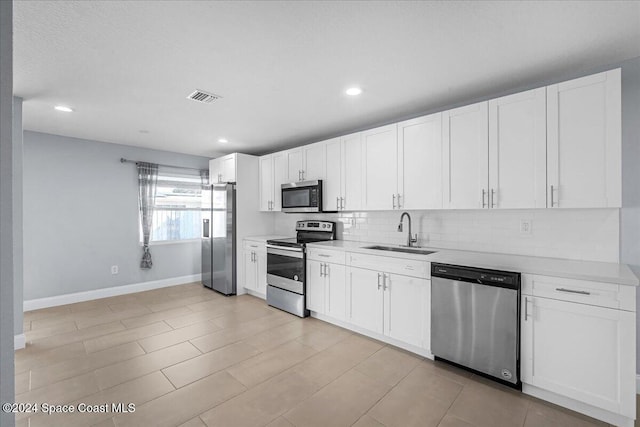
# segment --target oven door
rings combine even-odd
[[[273,286],[302,295],[304,294],[305,269],[305,258],[302,248],[297,248],[283,247],[272,245],[267,245],[267,284]]]
[[[286,213],[305,212],[322,212],[322,180],[316,181],[306,181],[294,183],[286,183],[281,185],[281,211]]]

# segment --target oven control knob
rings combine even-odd
[[[322,224],[322,228],[326,228],[327,225],[326,224]]]
[[[298,275],[294,275],[293,280],[298,281],[299,278]]]

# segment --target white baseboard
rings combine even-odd
[[[22,310],[27,311],[69,304],[97,299],[110,297],[149,290],[167,287],[187,283],[201,281],[201,274],[190,275],[170,278],[133,284],[74,293],[36,299],[24,301]]]
[[[18,335],[14,335],[14,350],[17,350],[25,348],[26,344],[26,338],[24,333]]]

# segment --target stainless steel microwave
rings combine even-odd
[[[281,211],[287,213],[322,212],[322,180],[315,180],[313,181],[305,181],[290,183],[281,184]]]

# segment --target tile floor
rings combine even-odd
[[[288,426],[423,426],[460,427],[539,426],[586,427],[606,424],[524,395],[447,365],[434,362],[312,318],[301,319],[269,307],[261,300],[250,296],[224,297],[194,283],[93,301],[33,311],[25,313],[26,349],[16,352],[16,393],[18,402],[65,403],[96,405],[116,403],[135,404],[134,413],[34,414],[17,416],[17,426],[201,426]]]

